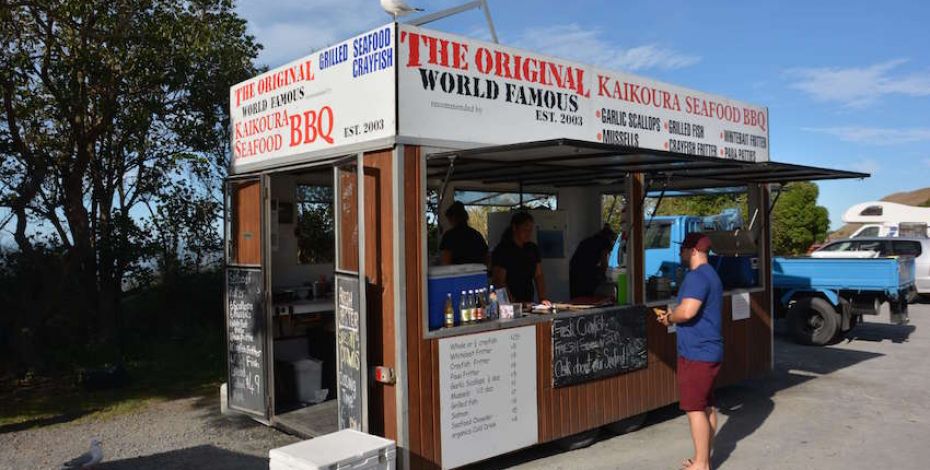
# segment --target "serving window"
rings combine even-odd
[[[650,303],[676,299],[679,288],[688,268],[681,259],[681,245],[688,233],[705,233],[712,241],[709,261],[720,277],[725,290],[754,288],[763,285],[759,270],[761,253],[759,245],[763,215],[759,203],[759,187],[755,185],[722,188],[692,189],[685,191],[650,191],[645,199],[643,220],[644,264],[644,277],[646,301]]]

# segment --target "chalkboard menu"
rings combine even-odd
[[[263,307],[262,270],[252,269],[227,267],[226,285],[227,299],[226,311],[227,315],[228,381],[227,388],[229,407],[267,417],[267,391],[265,381],[265,354],[266,332],[265,311]]]
[[[363,380],[362,368],[360,324],[359,281],[357,275],[349,275],[337,273],[335,277],[337,342],[337,372],[339,428],[361,430],[363,407],[363,388],[366,384]]]
[[[611,376],[647,367],[646,308],[641,306],[602,310],[554,319],[552,328],[553,372],[553,387],[560,387]]]

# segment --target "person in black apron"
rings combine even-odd
[[[601,230],[581,242],[576,249],[570,261],[570,295],[572,299],[583,297],[594,297],[599,286],[607,280],[607,273],[609,255],[616,238],[616,234],[606,223]]]
[[[537,295],[541,304],[551,305],[548,299],[544,277],[541,265],[541,256],[538,246],[531,240],[535,223],[533,218],[527,211],[516,212],[512,217],[510,226],[503,234],[500,241],[492,253],[492,276],[494,285],[507,288],[511,301],[515,303],[532,303]]]

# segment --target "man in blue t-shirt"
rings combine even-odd
[[[695,449],[694,458],[684,460],[682,467],[691,470],[708,470],[710,466],[710,452],[717,425],[714,392],[714,385],[723,357],[723,340],[721,332],[723,293],[722,283],[716,272],[707,262],[712,241],[705,235],[700,233],[689,233],[682,243],[680,252],[682,264],[689,268],[679,290],[677,308],[658,317],[662,325],[676,324],[678,360],[676,373],[679,387],[680,408],[687,413]]]

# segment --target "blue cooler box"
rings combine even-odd
[[[455,311],[455,323],[460,324],[459,304],[462,291],[474,290],[488,287],[487,269],[485,265],[479,264],[459,264],[461,265],[435,266],[429,268],[428,277],[428,307],[429,329],[434,330],[441,328],[444,322],[444,310],[446,297],[448,293],[452,294],[453,307]]]

